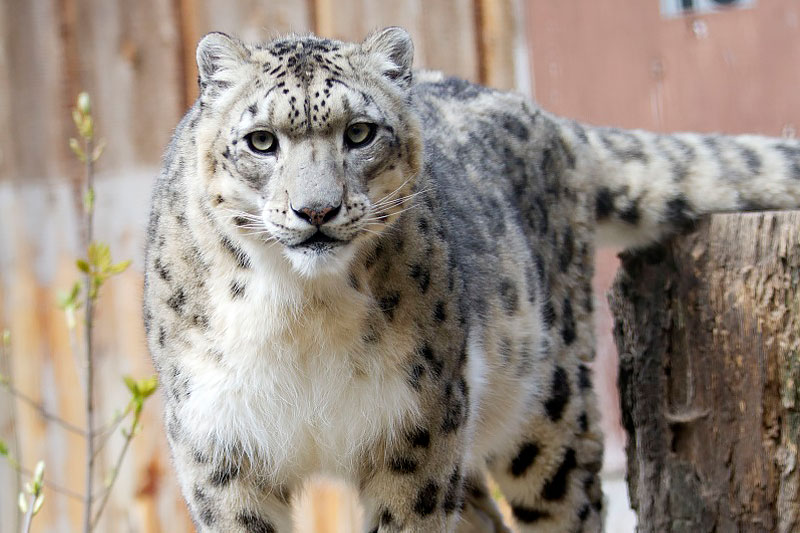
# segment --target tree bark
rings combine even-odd
[[[620,355],[620,388],[624,425],[628,433],[628,483],[632,506],[637,510],[640,533],[772,532],[787,533],[800,531],[800,466],[797,459],[800,422],[800,212],[717,215],[699,224],[696,231],[647,252],[622,254],[622,265],[609,298],[615,318],[615,336]]]

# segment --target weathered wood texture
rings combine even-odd
[[[652,533],[793,532],[800,531],[800,466],[798,462],[798,440],[800,436],[800,212],[770,213],[714,216],[691,235],[680,237],[659,250],[639,255],[625,255],[610,299],[615,317],[615,334],[621,358],[620,379],[624,423],[629,434],[628,473],[632,502],[639,514],[639,531]]]
[[[12,330],[13,370],[17,387],[55,413],[78,426],[84,425],[80,367],[73,361],[63,315],[55,306],[57,292],[68,287],[77,276],[79,197],[74,191],[81,172],[66,144],[74,133],[69,111],[79,90],[88,90],[93,98],[98,133],[108,144],[98,167],[97,239],[110,243],[115,258],[134,258],[133,268],[103,288],[98,310],[98,423],[109,420],[127,401],[122,375],[146,376],[153,372],[146,350],[140,315],[143,243],[151,184],[172,129],[196,96],[195,44],[204,33],[218,29],[254,42],[290,32],[321,34],[360,41],[368,31],[387,25],[404,25],[410,29],[417,46],[416,65],[509,88],[519,76],[512,68],[492,66],[516,46],[518,56],[525,53],[520,24],[506,29],[501,21],[514,19],[503,10],[520,9],[518,1],[500,0],[492,7],[496,23],[481,25],[479,0],[369,2],[364,0],[140,0],[6,0],[0,3],[0,327]],[[177,532],[193,530],[172,473],[160,417],[160,399],[155,399],[145,410],[143,432],[135,440],[98,531]],[[81,438],[41,419],[32,409],[17,406],[23,463],[30,470],[39,458],[47,460],[47,479],[68,490],[82,492],[84,455]],[[360,516],[352,494],[333,484],[312,491],[296,509],[300,531],[354,532]],[[44,508],[34,522],[35,533],[79,531],[81,504],[74,498],[49,490]],[[0,465],[0,532],[13,532],[16,512],[15,476],[3,461]],[[0,390],[0,438],[10,440],[11,400]],[[107,473],[123,441],[117,435],[99,457]],[[480,41],[489,40],[500,53],[482,56]],[[481,78],[481,71],[504,73]]]
[[[800,85],[800,4],[795,0],[759,0],[753,8],[732,10],[721,13],[662,18],[658,0],[637,1],[625,0],[529,0],[527,6],[527,32],[531,48],[531,69],[534,73],[534,96],[543,107],[557,113],[569,115],[595,124],[666,131],[689,131],[756,132],[775,135],[800,129],[800,100],[796,96],[796,88]]]

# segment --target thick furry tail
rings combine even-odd
[[[800,141],[751,135],[730,136],[683,133],[666,135],[642,131],[594,127],[554,117],[561,138],[574,155],[582,171],[574,174],[575,186],[594,197],[599,241],[603,243],[630,248],[643,247],[667,235],[690,227],[698,217],[708,213],[800,207]]]

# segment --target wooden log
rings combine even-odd
[[[800,212],[718,215],[700,224],[697,231],[647,253],[622,254],[622,266],[609,299],[615,316],[615,335],[620,354],[620,386],[624,424],[628,432],[628,480],[632,506],[638,511],[640,532],[792,532],[800,530],[800,466],[797,462],[800,422]]]

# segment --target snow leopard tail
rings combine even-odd
[[[589,126],[553,117],[565,148],[573,157],[575,186],[587,192],[593,200],[599,243],[638,249],[670,234],[690,229],[699,217],[708,213],[794,208],[800,207],[800,141],[751,135],[728,136],[686,133],[665,134]]]

